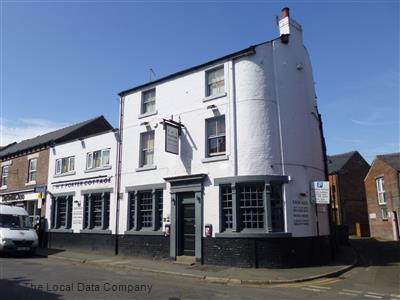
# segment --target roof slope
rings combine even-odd
[[[352,152],[348,152],[340,154],[329,156],[328,157],[328,173],[331,174],[335,173],[341,170],[346,164],[350,159],[352,157],[357,153],[359,152],[355,151],[350,151]]]
[[[208,66],[222,61],[236,57],[240,57],[248,55],[255,53],[256,47],[266,44],[271,43],[276,40],[280,39],[280,37],[267,41],[254,45],[248,47],[243,49],[209,61],[171,74],[150,82],[136,86],[134,87],[120,92],[118,95],[122,97],[126,95],[142,89],[162,82],[175,78]]]
[[[30,139],[24,140],[9,147],[5,149],[0,152],[0,157],[2,157],[13,154],[17,154],[26,150],[38,147],[45,146],[49,146],[55,143],[59,143],[98,133],[99,133],[113,129],[112,125],[102,116],[100,116],[95,118],[88,120],[48,133]]]
[[[396,152],[398,153],[393,153],[381,155],[377,155],[377,159],[381,159],[382,160],[393,168],[398,171],[400,171],[400,152]]]
[[[17,143],[15,142],[9,144],[8,145],[2,146],[0,146],[0,152],[13,145]]]

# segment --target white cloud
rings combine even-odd
[[[60,123],[48,120],[28,118],[23,119],[13,120],[4,119],[0,119],[0,146],[3,146],[13,142],[19,142],[23,140],[32,138],[67,126],[68,125],[64,123]]]
[[[365,126],[384,126],[395,125],[399,124],[398,122],[394,121],[366,121],[351,119],[352,122],[358,125]]]

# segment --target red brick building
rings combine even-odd
[[[400,189],[399,185],[400,177],[400,153],[392,153],[394,154],[378,155],[374,160],[370,170],[365,178],[365,186],[367,199],[371,236],[375,237],[379,237],[392,240],[399,240],[399,233],[400,229],[398,220],[400,212]]]
[[[364,179],[369,170],[370,166],[357,151],[354,151],[331,156],[328,156],[328,166],[331,198],[331,202],[333,218],[334,223],[338,225],[347,225],[349,228],[349,234],[356,234],[356,223],[360,223],[368,235],[368,213],[365,192]]]

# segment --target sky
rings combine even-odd
[[[289,6],[292,18],[302,25],[304,41],[311,57],[319,109],[322,115],[328,155],[358,150],[369,163],[375,155],[400,151],[399,138],[399,1],[127,1],[36,1],[0,0],[1,45],[0,84],[0,145],[32,137],[103,114],[113,126],[118,127],[118,92],[148,82],[151,67],[158,78],[277,37],[279,33],[274,16],[280,16],[282,7]]]

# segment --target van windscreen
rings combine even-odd
[[[0,214],[0,228],[33,228],[32,223],[29,217],[29,216],[20,215]]]

